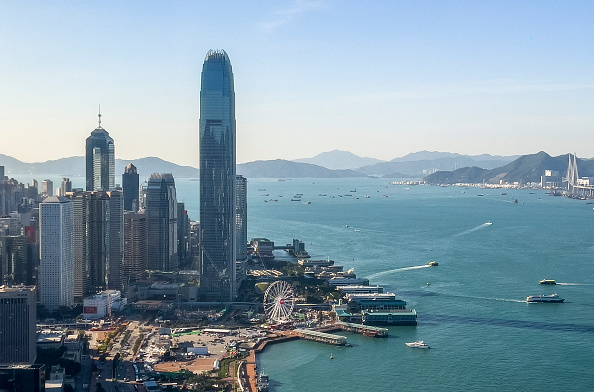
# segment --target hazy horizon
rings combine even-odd
[[[237,133],[237,163],[275,159],[294,160],[337,149],[387,161],[417,151],[450,151],[465,155],[523,155],[544,151],[554,156],[574,151],[580,157],[592,157],[594,82],[592,73],[594,37],[591,18],[594,2],[494,2],[490,3],[398,2],[359,3],[331,0],[234,3],[226,4],[202,1],[73,3],[62,1],[0,2],[0,45],[3,55],[0,59],[0,127],[3,133],[2,153],[28,163],[84,155],[84,142],[97,125],[98,104],[102,112],[102,125],[114,139],[116,156],[132,160],[152,155],[180,165],[198,166],[198,134],[200,71],[208,49],[223,49],[229,54],[235,78]]]

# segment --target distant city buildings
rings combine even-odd
[[[35,286],[28,286],[12,287],[0,286],[0,365],[33,364],[36,358],[36,309],[37,299]]]
[[[57,310],[60,306],[71,307],[74,303],[74,264],[73,241],[74,222],[72,202],[66,198],[53,196],[45,199],[40,205],[40,280],[41,302],[50,311]]]
[[[42,181],[42,197],[48,197],[53,195],[53,182],[50,180],[47,179]]]
[[[114,142],[107,131],[101,127],[101,114],[99,114],[99,125],[86,140],[86,191],[106,191],[115,189],[115,151]]]
[[[57,196],[65,196],[67,192],[72,192],[72,183],[69,178],[63,178],[61,183],[60,190],[60,194]]]
[[[199,134],[200,152],[200,230],[201,266],[200,287],[202,296],[208,301],[232,301],[237,294],[236,275],[236,179],[236,151],[234,82],[231,64],[227,53],[222,50],[218,51],[211,50],[207,53],[203,66],[201,78]]]

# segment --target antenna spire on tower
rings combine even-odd
[[[99,106],[98,121],[99,128],[101,128],[101,117],[100,108],[100,104]]]

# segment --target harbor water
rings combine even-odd
[[[358,277],[365,277],[403,299],[418,312],[418,327],[390,327],[388,339],[377,339],[343,332],[352,347],[336,347],[308,341],[295,341],[269,346],[258,358],[258,368],[270,376],[271,390],[278,392],[320,391],[450,391],[471,390],[494,391],[594,391],[594,214],[593,205],[581,201],[549,196],[543,190],[506,190],[448,187],[393,185],[386,179],[248,179],[248,231],[250,237],[266,237],[280,244],[289,243],[294,237],[303,240],[313,259],[330,258],[347,269],[354,267]],[[199,220],[198,182],[176,178],[178,200],[185,202],[190,218]],[[555,293],[566,300],[560,304],[527,304],[526,296]],[[409,349],[404,343],[423,340],[431,346],[430,350]],[[538,285],[541,279],[556,279],[557,285]],[[301,201],[290,201],[298,192],[303,194]],[[430,261],[438,261],[439,267],[427,267]]]
[[[270,376],[272,390],[279,392],[317,391],[457,391],[461,390],[522,391],[594,390],[594,261],[593,205],[581,201],[549,196],[542,190],[495,190],[473,188],[391,185],[387,179],[307,179],[279,180],[251,179],[249,183],[248,230],[251,237],[266,237],[278,243],[289,243],[294,237],[302,240],[313,258],[330,258],[347,269],[353,267],[359,277],[365,277],[408,302],[419,314],[417,327],[390,327],[389,339],[376,339],[343,332],[353,347],[336,347],[308,341],[295,341],[269,346],[258,358],[258,367]],[[557,293],[566,301],[560,304],[527,304],[526,296]],[[431,346],[430,351],[408,348],[404,343],[423,340]],[[185,200],[191,217],[198,217],[198,205]],[[554,279],[560,284],[547,286],[537,284],[541,279]],[[178,196],[183,197],[184,182],[178,181]],[[430,261],[438,261],[439,267],[426,267]],[[290,200],[302,192],[301,202]]]

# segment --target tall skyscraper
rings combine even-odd
[[[124,217],[124,254],[122,266],[122,282],[125,288],[128,286],[129,282],[143,279],[147,268],[148,260],[148,233],[147,214],[143,212],[139,213],[131,212],[125,212]]]
[[[9,364],[34,364],[36,357],[36,290],[35,286],[28,286],[10,287],[0,286],[0,365]]]
[[[236,220],[237,242],[236,249],[237,253],[236,260],[247,260],[247,179],[240,175],[236,175]]]
[[[236,229],[235,225],[236,209],[236,164],[235,101],[233,73],[228,55],[223,50],[211,51],[207,53],[203,66],[201,78],[199,138],[200,148],[200,226],[201,268],[200,289],[206,299],[212,301],[232,301],[236,295],[235,269],[236,253]]]
[[[122,290],[121,272],[124,242],[123,200],[122,191],[101,192],[75,192],[68,195],[72,199],[74,219],[74,290],[76,303],[81,303],[84,297],[95,294],[108,288]]]
[[[148,219],[149,254],[148,263],[148,270],[175,271],[178,266],[177,248],[178,244],[177,233],[177,202],[174,178],[170,173],[153,173],[149,179],[145,203],[145,208]]]
[[[107,131],[101,127],[101,115],[99,112],[99,125],[86,140],[86,191],[106,191],[115,189],[115,157],[114,142]]]
[[[122,290],[121,270],[122,266],[124,247],[124,196],[121,190],[107,192],[109,196],[109,239],[109,261],[107,279],[107,288],[114,290]]]
[[[71,307],[74,303],[73,297],[74,293],[74,262],[73,239],[73,207],[71,201],[67,198],[51,196],[45,199],[40,205],[40,261],[41,302],[50,311],[55,310],[62,306]]]
[[[122,186],[124,197],[124,211],[139,211],[139,176],[136,167],[131,163],[125,167],[125,171],[122,175]]]

